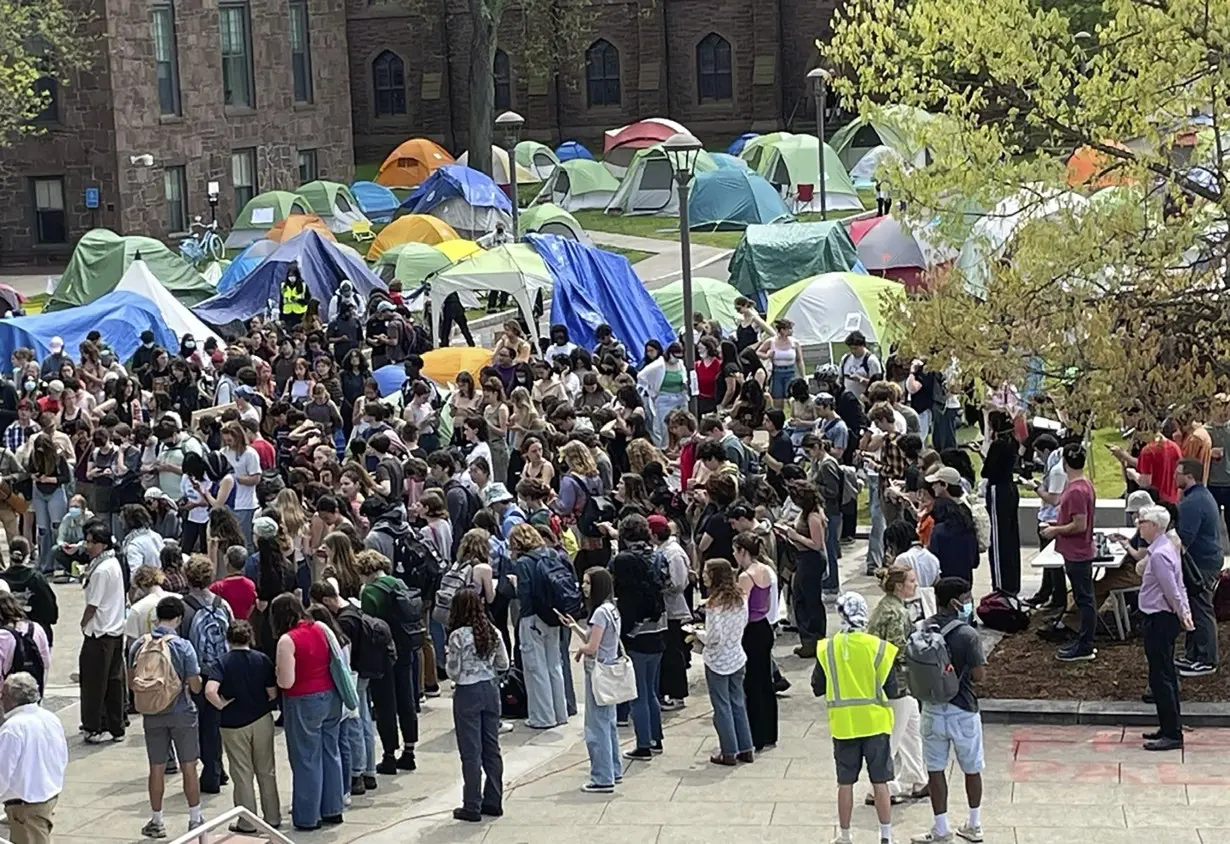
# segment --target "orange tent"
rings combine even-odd
[[[447,241],[458,239],[458,234],[444,221],[431,215],[410,214],[399,217],[383,228],[371,245],[366,257],[370,261],[375,261],[386,251],[395,245],[412,242],[434,245]]]
[[[1120,159],[1089,146],[1082,146],[1076,150],[1067,162],[1067,184],[1072,187],[1103,188],[1131,183],[1133,180],[1119,164]],[[1131,148],[1114,141],[1103,141],[1103,145],[1108,146],[1131,153]]]
[[[266,237],[276,242],[285,242],[309,228],[313,229],[329,240],[336,242],[336,239],[329,227],[319,216],[315,215],[292,214],[276,224],[267,232]]]
[[[406,141],[399,145],[383,162],[375,179],[376,183],[391,188],[413,188],[425,181],[437,167],[452,163],[456,160],[447,150],[429,139],[415,138]]]

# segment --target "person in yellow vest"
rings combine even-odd
[[[292,328],[302,321],[306,313],[310,296],[297,266],[293,264],[288,269],[287,276],[281,287],[281,316],[283,324],[288,328]]]
[[[837,599],[837,608],[841,621],[841,632],[818,642],[816,649],[817,664],[812,675],[813,693],[826,699],[828,717],[833,743],[838,789],[839,834],[832,844],[851,844],[850,828],[854,801],[854,788],[865,761],[873,788],[875,806],[880,826],[880,844],[892,844],[890,782],[894,777],[890,739],[894,722],[889,699],[897,694],[894,664],[898,647],[866,632],[869,614],[866,600],[855,592],[846,592]]]

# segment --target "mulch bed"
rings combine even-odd
[[[976,688],[980,698],[994,698],[1094,701],[1098,700],[1139,701],[1147,686],[1147,664],[1137,627],[1126,642],[1118,642],[1100,631],[1095,643],[1098,652],[1096,660],[1071,663],[1060,662],[1054,657],[1060,645],[1039,638],[1035,631],[1042,623],[1036,615],[1029,629],[1020,633],[1004,636],[988,657],[987,679]],[[1230,700],[1230,670],[1223,666],[1217,674],[1201,678],[1181,678],[1182,699],[1187,701],[1222,702]],[[1230,654],[1230,624],[1220,624],[1218,632],[1221,655]],[[1177,652],[1182,655],[1183,635],[1179,638]]]

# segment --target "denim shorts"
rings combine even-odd
[[[789,385],[796,379],[796,367],[792,365],[787,367],[779,366],[773,367],[769,386],[771,397],[779,400],[787,398]]]
[[[922,738],[924,759],[928,772],[944,771],[947,765],[950,746],[954,749],[958,764],[964,774],[980,773],[984,767],[981,713],[968,711],[952,704],[924,704],[921,715],[920,730]]]
[[[866,737],[850,739],[833,739],[834,758],[836,766],[836,778],[839,785],[852,785],[857,783],[864,761],[866,762],[870,782],[874,784],[888,783],[893,777],[892,751],[889,733],[885,733]]]

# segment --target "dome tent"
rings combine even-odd
[[[619,188],[604,210],[608,214],[678,216],[679,200],[673,167],[662,145],[658,144],[651,147],[637,150],[627,168],[627,172]],[[698,153],[695,163],[695,174],[718,170],[709,153],[702,150]]]
[[[206,340],[212,338],[224,345],[223,339],[193,314],[191,310],[172,295],[161,283],[143,260],[134,260],[127,270],[115,290],[138,294],[151,301],[157,308],[167,326],[177,338],[181,338],[186,334],[192,334],[198,345],[203,346]]]
[[[492,145],[491,149],[492,163],[492,179],[499,185],[510,185],[510,163],[507,151],[500,147]],[[531,184],[541,181],[541,178],[517,160],[516,164],[517,184]],[[457,164],[468,166],[468,150],[457,159]]]
[[[559,158],[551,148],[539,142],[530,140],[523,140],[515,146],[515,159],[519,168],[523,167],[540,181],[547,179],[560,163]]]
[[[889,147],[904,161],[913,166],[926,166],[931,153],[923,138],[927,126],[934,121],[947,119],[940,115],[932,114],[918,107],[897,104],[876,108],[859,116],[833,134],[829,142],[844,165],[852,169],[869,150],[881,145]]]
[[[179,340],[153,301],[139,294],[122,290],[114,290],[86,304],[62,310],[0,320],[0,355],[9,360],[16,348],[34,349],[36,359],[43,360],[50,352],[50,341],[59,336],[66,350],[76,350],[91,331],[98,331],[104,343],[112,348],[118,360],[128,362],[140,345],[139,335],[149,329],[154,335],[155,343],[167,349],[178,349]]]
[[[356,181],[350,186],[351,192],[365,216],[373,223],[387,222],[391,220],[399,205],[399,201],[393,191],[386,187],[371,181]]]
[[[535,199],[535,203],[552,202],[567,211],[605,208],[619,188],[620,182],[600,162],[584,159],[575,159],[562,162],[546,180],[542,189]]]
[[[734,302],[743,295],[729,283],[706,277],[695,277],[692,281],[692,299],[694,313],[703,313],[710,321],[715,321],[726,331],[733,331],[737,325],[738,317]],[[674,328],[681,329],[684,323],[684,303],[682,279],[652,290],[651,295]]]
[[[311,215],[312,211],[308,202],[298,195],[287,191],[267,191],[252,198],[239,213],[231,230],[225,240],[226,249],[239,249],[265,237],[269,229],[291,215]]]
[[[616,177],[622,177],[638,151],[666,141],[675,134],[687,133],[687,129],[675,121],[669,119],[653,117],[615,129],[607,130],[604,134],[604,148],[603,163]]]
[[[425,138],[414,138],[404,142],[394,149],[381,165],[375,179],[376,184],[391,188],[414,188],[428,179],[437,168],[454,162],[454,157],[438,144]]]
[[[384,228],[372,242],[365,257],[370,261],[378,259],[388,249],[395,245],[413,242],[429,244],[434,244],[458,238],[457,233],[445,222],[437,217],[425,214],[409,214],[399,217]]]
[[[689,221],[692,229],[723,230],[744,228],[750,224],[766,224],[794,220],[781,197],[763,177],[751,171],[726,168],[697,174],[689,198]]]
[[[560,162],[565,162],[573,160],[594,160],[593,154],[585,147],[577,141],[570,140],[563,142],[556,147],[555,151],[556,155]]]
[[[759,133],[753,132],[747,132],[737,137],[729,146],[726,152],[730,155],[737,156],[741,154],[748,141],[753,139],[759,137]]]
[[[295,192],[309,203],[312,211],[324,221],[332,232],[337,233],[349,232],[355,222],[369,222],[348,186],[335,182],[318,180],[301,185]]]
[[[401,208],[410,213],[430,214],[448,223],[459,236],[469,239],[475,239],[494,230],[499,222],[510,230],[512,206],[507,195],[489,176],[460,164],[451,164],[438,168],[429,179],[413,191],[402,203]]]
[[[221,276],[217,285],[217,293],[225,292],[238,284],[267,257],[275,251],[280,244],[274,240],[262,239],[251,244],[232,259],[230,264]]]
[[[885,344],[893,338],[889,335],[890,326],[884,318],[886,300],[904,299],[904,286],[894,281],[850,272],[834,272],[809,277],[772,294],[768,299],[767,320],[787,319],[794,323],[794,337],[801,345],[829,345],[842,342],[851,330],[860,330],[870,343]]]
[[[115,289],[130,266],[139,256],[167,289],[179,299],[190,305],[203,301],[215,292],[213,287],[189,264],[159,240],[138,236],[121,236],[107,229],[90,230],[79,240],[64,272],[51,294],[45,311],[54,311],[90,303]]]
[[[813,135],[777,132],[749,140],[740,156],[772,185],[780,186],[788,205],[797,213],[820,210],[819,168],[819,150],[817,138]],[[825,144],[824,149],[826,206],[828,210],[862,210],[863,206],[845,168],[832,148]]]
[[[522,213],[519,220],[519,226],[521,234],[529,233],[552,234],[588,243],[589,239],[584,229],[572,214],[556,205],[547,203],[533,206]]]

